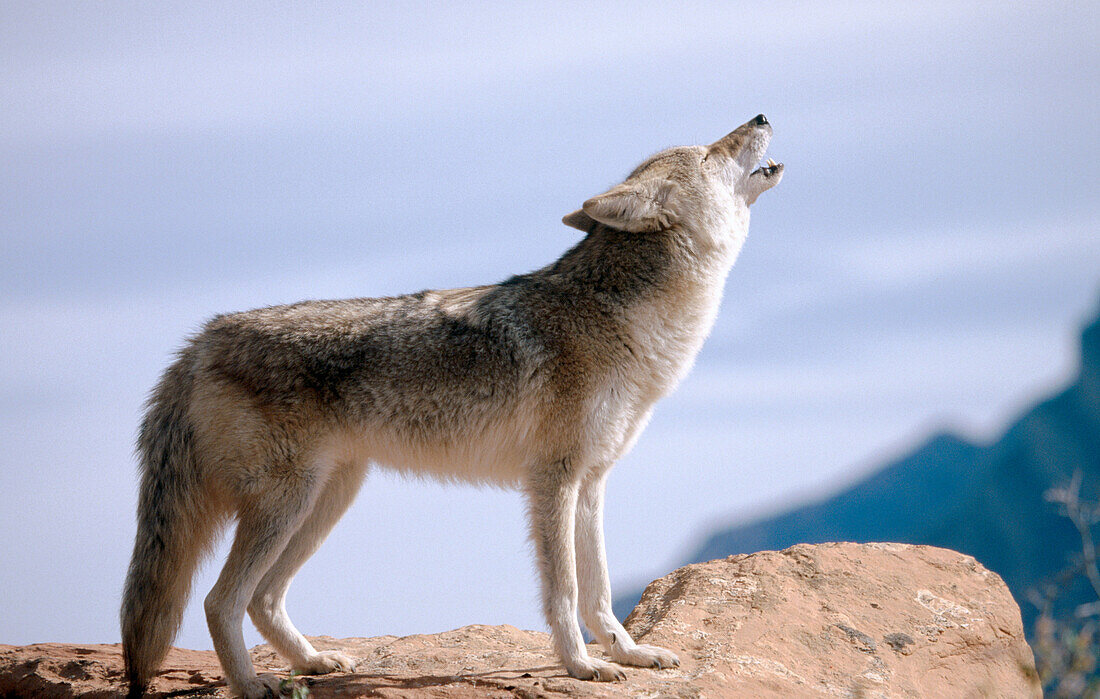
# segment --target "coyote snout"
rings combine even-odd
[[[142,471],[136,540],[122,605],[123,643],[131,695],[142,694],[175,637],[196,564],[220,527],[235,519],[237,534],[221,575],[204,602],[211,634],[231,690],[248,698],[279,692],[276,679],[256,676],[240,628],[246,611],[265,638],[300,673],[352,670],[355,661],[337,652],[318,653],[288,619],[284,600],[292,577],[321,543],[354,498],[370,467],[386,468],[455,480],[513,485],[526,495],[545,613],[555,647],[570,676],[609,681],[624,677],[620,664],[664,668],[679,664],[671,650],[636,644],[612,613],[602,527],[604,484],[611,465],[632,447],[658,399],[671,391],[688,371],[716,316],[724,281],[746,237],[750,204],[782,178],[782,164],[759,164],[773,133],[762,114],[710,145],[670,148],[647,159],[624,180],[562,219],[586,234],[571,250],[544,268],[488,286],[423,292],[399,297],[306,302],[214,317],[180,353],[151,394],[138,440]],[[614,663],[587,655],[577,613]]]

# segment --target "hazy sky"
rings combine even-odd
[[[184,338],[214,313],[311,298],[377,295],[495,281],[548,263],[579,238],[558,220],[663,146],[712,141],[761,111],[776,128],[770,154],[787,165],[783,183],[755,204],[750,237],[729,281],[717,326],[688,381],[659,407],[647,432],[610,477],[607,525],[612,578],[621,589],[668,571],[708,527],[837,489],[867,468],[945,425],[980,440],[1074,369],[1077,328],[1100,308],[1100,49],[1100,14],[1095,3],[786,3],[430,4],[328,6],[229,4],[0,3],[0,533],[0,642],[116,642],[119,594],[132,543],[136,479],[132,445],[143,398]],[[289,611],[304,633],[355,636],[438,631],[473,622],[543,628],[520,498],[513,492],[437,486],[372,473],[358,501],[290,590]],[[198,581],[178,644],[210,647],[200,604],[219,567],[211,563]]]

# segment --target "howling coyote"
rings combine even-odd
[[[257,676],[243,642],[242,623],[246,610],[265,639],[301,674],[353,670],[355,661],[336,651],[317,652],[286,616],[285,597],[292,578],[350,505],[371,465],[453,481],[510,485],[524,492],[541,579],[542,602],[554,646],[570,676],[605,681],[624,679],[620,666],[587,655],[577,615],[615,663],[664,669],[680,662],[672,651],[635,643],[613,614],[601,523],[605,481],[610,467],[633,446],[659,398],[669,393],[688,372],[716,317],[724,281],[747,235],[750,204],[782,178],[783,166],[770,161],[759,167],[773,129],[761,114],[709,146],[674,147],[645,160],[622,182],[562,219],[586,236],[555,263],[494,285],[422,292],[398,297],[306,302],[217,316],[180,352],[152,392],[140,431],[141,480],[135,545],[120,615],[130,695],[143,693],[175,637],[197,563],[224,524],[237,521],[229,558],[204,604],[210,632],[231,691],[248,698],[279,693],[276,677]]]

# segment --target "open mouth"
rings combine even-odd
[[[750,176],[759,174],[765,177],[770,177],[782,171],[783,167],[783,163],[777,163],[772,159],[767,157],[766,165],[762,165],[752,172]]]

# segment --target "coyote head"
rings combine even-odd
[[[768,146],[773,129],[762,113],[711,145],[675,147],[659,152],[638,166],[623,182],[604,193],[586,201],[581,209],[563,217],[563,224],[588,232],[596,221],[617,229],[635,232],[656,231],[678,226],[703,239],[721,239],[723,235],[744,232],[748,218],[748,208],[762,192],[776,185],[782,177],[783,165],[769,160],[765,166],[757,167]]]

